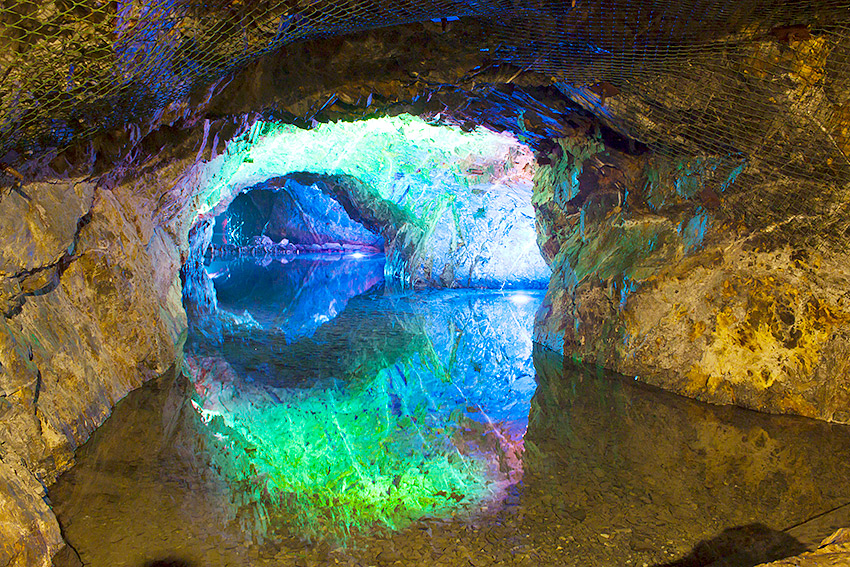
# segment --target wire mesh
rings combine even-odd
[[[747,165],[735,186],[749,188],[747,212],[762,223],[780,222],[790,209],[814,223],[833,224],[836,238],[844,238],[850,159],[850,2],[834,0],[820,1],[647,0],[495,0],[490,2],[445,0],[165,0],[119,2],[100,0],[1,0],[0,15],[0,160],[7,165],[63,147],[115,126],[134,121],[288,43],[410,22],[469,15],[483,20],[500,47],[492,54],[495,62],[542,74],[620,131],[669,156],[715,155],[727,160],[730,168]]]

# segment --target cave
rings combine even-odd
[[[841,0],[535,1],[473,3],[319,2],[11,0],[0,7],[0,516],[0,567],[268,565],[627,565],[662,566],[850,564],[850,251],[850,7]]]

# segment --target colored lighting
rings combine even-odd
[[[246,395],[244,384],[236,394],[235,385],[217,381],[213,374],[195,378],[196,390],[205,394],[204,405],[194,404],[215,437],[235,452],[244,451],[246,459],[228,459],[229,476],[239,479],[241,485],[259,484],[272,498],[266,514],[276,515],[308,537],[321,536],[345,539],[351,532],[379,524],[395,530],[422,516],[446,513],[463,506],[481,506],[493,492],[493,486],[499,475],[498,461],[468,449],[460,450],[465,436],[471,444],[488,427],[429,405],[430,399],[449,396],[449,383],[443,393],[428,390],[438,382],[412,366],[397,364],[381,371],[373,382],[356,392],[332,387],[315,390],[277,390],[275,401],[257,392]]]
[[[388,249],[387,278],[410,284],[429,278],[432,285],[445,273],[450,286],[497,288],[544,288],[552,275],[538,248],[531,199],[534,173],[538,170],[531,150],[510,134],[479,128],[467,133],[457,126],[431,124],[418,117],[404,115],[349,122],[319,124],[308,130],[289,125],[257,122],[247,137],[228,144],[226,152],[207,163],[199,174],[199,215],[219,215],[239,193],[289,175],[331,176],[341,180],[352,178],[368,193],[370,202],[379,209],[388,205],[395,211],[403,235],[398,244],[409,241],[418,248]],[[414,235],[417,227],[425,228],[423,238]],[[407,262],[414,255],[423,262]]]
[[[417,116],[401,115],[359,121],[321,124],[309,130],[287,125],[259,122],[254,126],[249,140],[231,142],[224,153],[209,163],[206,177],[209,181],[200,191],[200,215],[215,210],[221,212],[229,201],[241,191],[275,177],[306,171],[317,174],[354,176],[380,191],[383,198],[390,199],[418,214],[424,214],[436,194],[448,201],[458,188],[482,184],[499,184],[522,180],[530,182],[535,169],[532,151],[519,145],[513,136],[480,128],[467,133],[456,127],[432,125]]]
[[[525,293],[519,292],[518,293],[514,293],[509,296],[509,300],[515,305],[521,306],[530,303],[534,299],[529,295]]]
[[[352,301],[362,335],[356,341],[372,345],[326,378],[313,379],[298,387],[288,386],[289,375],[270,368],[268,375],[243,376],[222,357],[187,358],[186,368],[197,393],[194,405],[219,451],[213,462],[244,505],[257,507],[250,515],[284,525],[302,536],[344,541],[354,533],[375,528],[402,529],[420,517],[475,514],[502,500],[505,488],[522,478],[523,438],[534,388],[531,334],[532,321],[543,297],[541,292],[506,294],[499,292],[442,292],[438,294],[372,296]],[[311,356],[343,353],[353,321],[336,321],[310,347]],[[387,338],[381,330],[370,337],[370,328],[382,328],[390,322],[399,328],[400,336]],[[303,344],[279,348],[277,356],[289,361],[290,352],[303,356]],[[251,336],[259,345],[262,334],[246,326],[242,336]],[[292,377],[309,376],[306,368],[292,368]]]

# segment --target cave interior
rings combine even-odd
[[[650,565],[661,566],[850,565],[850,128],[850,4],[841,0],[694,0],[496,0],[488,2],[140,0],[9,0],[0,7],[0,551],[0,567],[268,565]]]

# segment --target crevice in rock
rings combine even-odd
[[[17,280],[22,291],[26,286],[27,281],[33,279],[48,280],[38,287],[29,291],[24,291],[6,301],[10,304],[3,314],[6,319],[10,319],[21,313],[27,298],[42,296],[55,290],[60,283],[61,277],[73,261],[77,259],[76,250],[82,230],[88,225],[92,218],[92,209],[95,204],[92,203],[87,213],[78,220],[72,243],[64,254],[54,263],[29,270],[22,271],[9,278]],[[51,270],[55,270],[50,274],[44,274]],[[32,283],[38,285],[37,281]]]
[[[34,389],[33,400],[32,405],[33,403],[34,411],[37,415],[38,410],[37,407],[42,386],[42,375],[41,371],[37,369],[36,374],[36,381]]]

